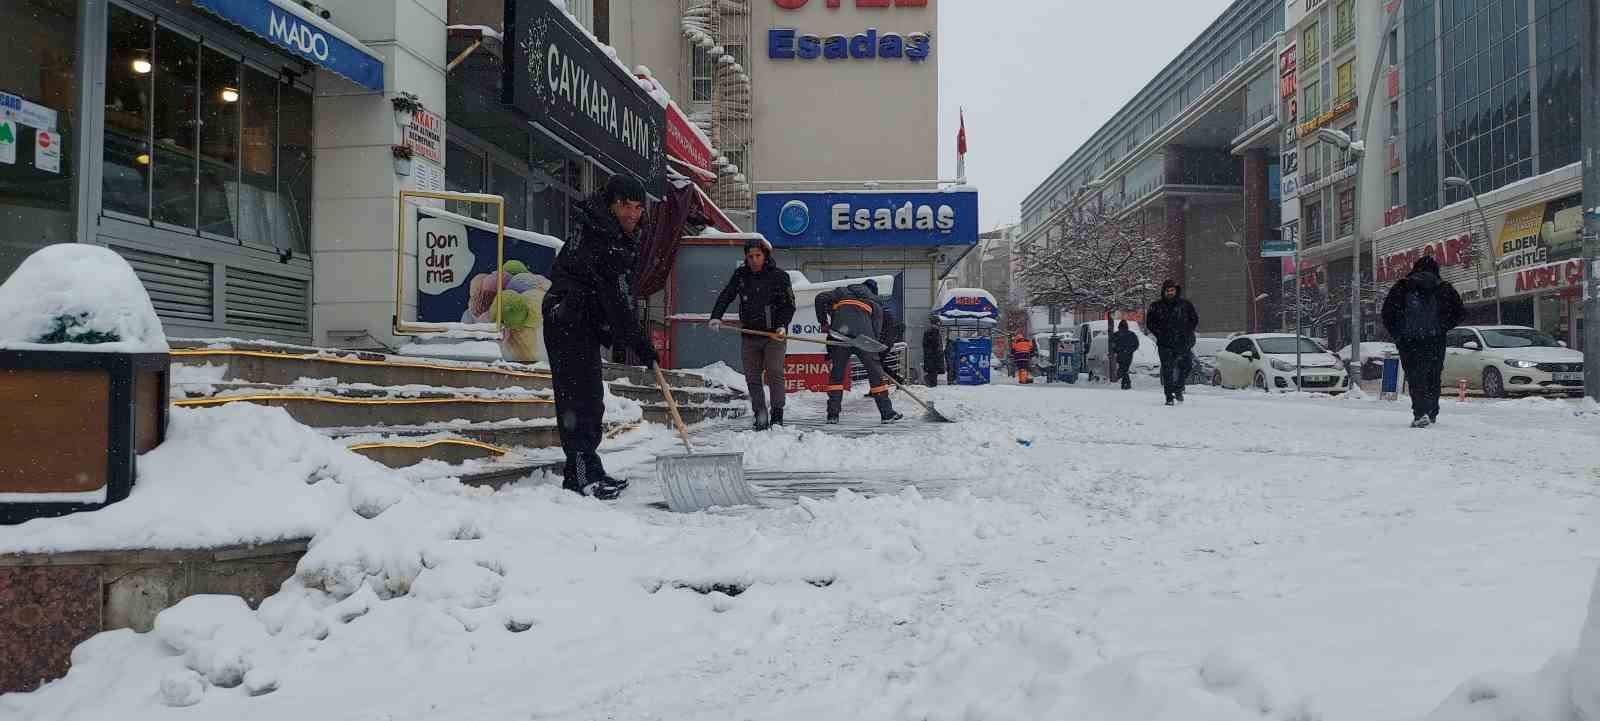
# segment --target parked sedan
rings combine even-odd
[[[1445,388],[1455,388],[1462,379],[1467,382],[1469,389],[1480,390],[1488,397],[1536,394],[1580,394],[1583,390],[1583,353],[1569,349],[1550,334],[1525,326],[1465,326],[1451,330],[1446,337],[1447,353],[1441,379]]]
[[[1217,356],[1217,366],[1213,373],[1213,384],[1230,388],[1252,387],[1265,391],[1289,391],[1298,388],[1307,391],[1339,393],[1348,390],[1350,382],[1342,360],[1311,339],[1290,334],[1263,334],[1236,336]],[[1300,367],[1295,365],[1298,345]]]

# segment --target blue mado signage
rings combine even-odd
[[[926,247],[974,244],[979,233],[977,191],[966,190],[949,192],[841,192],[759,193],[757,199],[757,229],[776,247],[867,247],[908,246]]]
[[[343,39],[330,29],[270,0],[193,0],[194,6],[207,10],[310,62],[339,74],[370,90],[382,91],[384,87],[383,63],[381,59]]]

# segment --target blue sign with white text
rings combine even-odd
[[[824,247],[925,247],[971,245],[975,243],[979,232],[977,191],[972,190],[955,191],[813,192],[784,192],[758,193],[756,227],[776,248]]]
[[[282,4],[273,0],[192,0],[195,6],[209,11],[312,63],[341,75],[370,90],[382,91],[384,87],[383,63],[380,58],[342,38],[331,27],[307,18],[287,6],[288,0],[282,0]]]

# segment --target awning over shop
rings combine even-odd
[[[309,62],[333,72],[371,90],[384,91],[383,60],[378,54],[328,21],[299,6],[294,0],[193,0],[194,6],[208,11]]]

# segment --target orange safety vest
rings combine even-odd
[[[1033,345],[1031,341],[1025,339],[1013,342],[1012,347],[1013,353],[1018,354],[1031,354],[1033,350]]]

